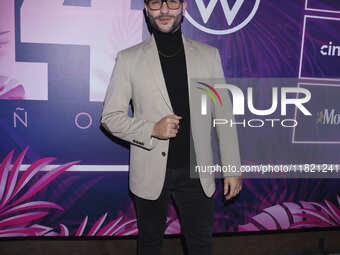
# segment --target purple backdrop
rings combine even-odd
[[[99,126],[103,100],[117,52],[149,37],[142,12],[143,0],[107,0],[2,0],[0,4],[0,120],[0,237],[27,236],[87,236],[134,235],[138,233],[133,205],[128,192],[128,144],[105,135]],[[222,0],[218,1],[197,0],[189,2],[182,30],[187,37],[219,47],[226,78],[294,78],[300,80],[296,86],[308,89],[313,95],[307,106],[313,116],[305,117],[290,108],[286,117],[299,120],[297,128],[238,128],[242,164],[308,164],[317,163],[338,164],[340,156],[340,109],[338,101],[340,94],[340,36],[340,4],[335,1],[307,0]],[[216,180],[217,188],[215,195],[215,232],[231,232],[277,230],[288,230],[293,228],[336,227],[340,225],[340,191],[338,178],[244,179],[244,187],[239,196],[231,201],[223,201],[221,180]],[[255,86],[255,105],[265,107],[271,104],[271,85]],[[170,205],[166,234],[179,234],[180,227],[174,207]]]

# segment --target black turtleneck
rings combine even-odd
[[[189,102],[188,87],[187,72],[184,48],[181,29],[179,28],[178,30],[172,33],[166,33],[153,29],[153,32],[157,46],[164,78],[171,103],[174,113],[175,114],[182,117],[179,124],[180,126],[176,137],[170,139],[168,156],[167,167],[171,169],[185,168],[188,169],[190,161],[190,115]]]

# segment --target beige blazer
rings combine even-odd
[[[103,127],[115,136],[131,143],[130,153],[129,186],[130,190],[136,195],[143,198],[153,200],[157,199],[161,193],[165,177],[169,141],[151,137],[152,131],[155,123],[165,116],[174,113],[171,104],[162,72],[161,65],[154,37],[150,38],[137,45],[122,51],[117,56],[116,62],[106,94],[101,120]],[[230,99],[227,93],[220,93],[224,106],[208,104],[210,111],[203,117],[207,120],[202,122],[200,100],[193,100],[193,98],[200,98],[201,91],[193,84],[192,79],[203,78],[201,79],[224,78],[220,57],[217,49],[202,43],[188,39],[183,36],[183,40],[185,52],[189,87],[189,100],[192,136],[194,141],[195,154],[198,165],[213,165],[213,158],[211,142],[212,117],[228,119],[233,119]],[[223,126],[216,126],[216,132],[219,142],[220,157],[222,165],[229,165],[240,166],[239,148],[236,129]],[[215,191],[215,176],[209,173],[199,172],[200,181],[206,196],[211,197]],[[128,117],[128,110],[131,99],[134,111],[133,117]]]

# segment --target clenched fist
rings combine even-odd
[[[152,136],[162,139],[167,139],[171,138],[176,137],[179,127],[179,120],[183,118],[174,114],[170,115],[168,115],[163,118],[156,123],[153,129]]]

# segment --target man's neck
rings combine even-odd
[[[179,26],[175,31],[166,33],[154,28],[153,27],[152,32],[154,35],[155,39],[158,49],[159,50],[166,54],[166,53],[170,54],[176,51],[181,47],[183,43],[182,40],[182,36],[181,27]]]

